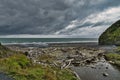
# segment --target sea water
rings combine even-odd
[[[24,43],[29,44],[30,43],[34,43],[32,44],[36,43],[40,43],[38,44],[43,43],[80,43],[87,42],[85,43],[90,42],[96,42],[99,40],[96,38],[0,38],[0,42],[3,44],[17,44],[20,43],[18,44]]]

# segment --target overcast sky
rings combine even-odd
[[[0,0],[0,35],[20,35],[24,36],[29,35],[48,35],[52,36],[57,35],[64,35],[78,37],[99,37],[100,34],[113,23],[120,19],[120,0]]]

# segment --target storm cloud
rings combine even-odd
[[[0,35],[14,35],[19,34],[40,35],[70,35],[82,37],[97,37],[107,28],[113,23],[119,19],[120,19],[120,0],[0,0]]]

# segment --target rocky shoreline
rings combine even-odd
[[[23,52],[31,61],[36,64],[36,63],[44,66],[48,66],[46,65],[57,67],[61,69],[67,69],[67,68],[72,70],[73,65],[75,67],[87,66],[93,68],[95,68],[94,65],[95,64],[99,62],[101,62],[104,57],[105,50],[103,50],[97,47],[95,48],[83,46],[81,47],[60,47],[62,46],[54,47],[39,48],[37,47],[27,47],[11,46],[6,46],[12,50]],[[73,72],[78,79],[80,79],[80,78],[77,73],[73,70]]]
[[[111,52],[117,47],[113,46],[98,46],[97,44],[96,48],[94,44],[92,45],[87,45],[89,44],[82,46],[83,45],[79,46],[75,46],[73,45],[72,47],[68,46],[68,43],[67,46],[63,46],[63,44],[56,44],[48,47],[41,48],[39,47],[28,47],[14,46],[16,45],[10,46],[6,46],[12,50],[21,52],[25,54],[34,64],[39,64],[45,66],[49,66],[56,67],[62,70],[63,69],[68,69],[72,70],[73,74],[80,80],[81,80],[80,77],[81,77],[80,74],[82,73],[77,72],[76,69],[78,67],[84,70],[84,68],[88,68],[89,71],[89,68],[94,69],[96,69],[97,71],[98,67],[97,68],[96,64],[101,63],[103,64],[101,65],[105,65],[109,63],[104,59],[106,53],[110,51]],[[109,69],[109,66],[105,66],[105,70],[100,74],[104,77],[106,77],[110,75],[105,71]],[[99,71],[101,68],[103,67],[99,68]],[[79,72],[79,69],[78,70]]]
[[[13,46],[12,47],[8,47],[12,50],[14,50],[24,52],[27,57],[31,59],[34,63],[50,65],[58,66],[61,67],[59,66],[66,68],[66,67],[71,65],[78,66],[82,66],[94,63],[96,63],[101,60],[101,59],[104,55],[105,51],[100,49],[98,49],[87,47],[52,47],[44,48],[30,47],[24,48]]]

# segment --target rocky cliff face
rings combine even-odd
[[[112,25],[104,32],[103,33],[100,37],[99,40],[99,44],[102,45],[120,45],[120,20],[118,21]]]

